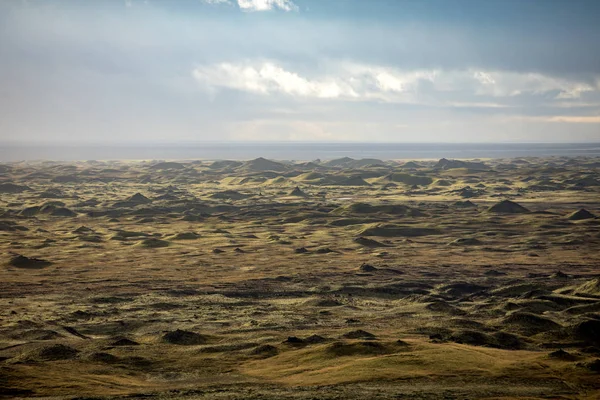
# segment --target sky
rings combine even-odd
[[[0,2],[0,142],[29,144],[96,143],[165,143],[265,141],[305,142],[600,142],[600,0],[153,0],[8,0]]]

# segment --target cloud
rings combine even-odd
[[[239,64],[224,63],[196,68],[193,72],[194,78],[209,89],[226,88],[260,94],[282,93],[293,96],[323,98],[357,97],[357,95],[348,83],[334,79],[311,80],[289,71],[271,62]]]
[[[275,9],[279,9],[285,11],[298,11],[298,6],[290,0],[237,0],[238,5],[242,10],[247,11],[267,11]]]
[[[272,61],[251,61],[240,63],[223,63],[200,66],[193,70],[193,77],[213,94],[223,88],[263,95],[285,95],[294,97],[373,101],[401,103],[426,104],[436,106],[464,107],[468,105],[485,108],[500,108],[518,104],[524,98],[538,98],[538,102],[579,99],[583,94],[590,92],[599,93],[599,85],[549,76],[538,73],[522,73],[503,71],[490,71],[470,69],[456,70],[427,69],[403,70],[385,66],[345,63],[331,63],[326,74],[316,72],[311,78],[285,68]]]

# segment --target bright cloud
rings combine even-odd
[[[349,64],[342,64],[335,66],[333,75],[307,77],[286,69],[273,62],[263,62],[229,63],[201,66],[193,70],[193,77],[205,87],[214,90],[225,88],[265,95],[270,94],[285,94],[291,96],[359,100],[378,100],[387,102],[410,103],[435,103],[449,105],[461,104],[467,96],[475,104],[486,104],[486,107],[500,107],[501,105],[489,102],[474,102],[478,97],[493,98],[500,100],[521,95],[533,96],[538,95],[558,99],[578,99],[582,93],[595,91],[599,89],[597,85],[556,78],[535,73],[521,73],[501,71],[457,70],[422,70],[408,71],[380,66]]]
[[[194,77],[207,88],[228,88],[261,94],[282,93],[294,96],[325,98],[358,97],[349,84],[340,80],[332,79],[311,80],[300,76],[296,73],[288,71],[270,62],[255,64],[236,64],[226,63],[196,68],[193,72]]]
[[[249,11],[267,11],[275,9],[279,9],[285,11],[298,11],[298,7],[290,0],[237,0],[238,5],[242,10]]]

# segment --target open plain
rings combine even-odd
[[[0,165],[0,396],[57,398],[360,399],[526,399],[598,399],[600,393],[600,158],[551,157],[518,159],[385,161],[344,159],[306,162],[273,161],[262,158],[249,161],[149,161],[25,162]]]

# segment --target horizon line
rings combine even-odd
[[[108,142],[63,142],[57,143],[45,142],[31,143],[15,141],[0,141],[0,145],[5,146],[33,146],[55,147],[82,146],[128,146],[132,145],[139,146],[170,145],[229,145],[233,144],[254,145],[267,145],[271,144],[284,145],[288,144],[292,145],[362,145],[366,144],[373,145],[399,145],[403,144],[410,145],[482,145],[505,144],[528,145],[576,145],[587,144],[600,145],[600,140],[596,141],[575,141],[571,142],[563,141],[487,141],[451,142],[445,141],[433,142],[429,141],[425,142],[406,141],[402,142],[388,141],[245,141],[241,140],[217,141],[196,141],[192,140],[188,141],[183,140],[181,141],[121,142],[106,143]]]

